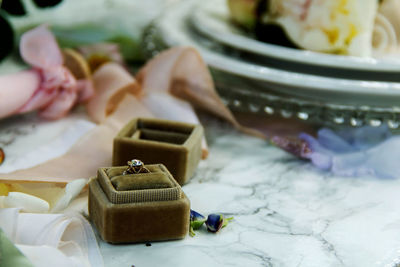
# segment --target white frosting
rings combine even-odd
[[[292,41],[300,47],[309,50],[345,54],[357,56],[371,56],[371,43],[374,20],[377,9],[377,0],[344,0],[340,1],[334,0],[287,0],[285,1],[273,1],[271,5],[271,16],[268,15],[262,19],[265,22],[275,22],[282,26]]]

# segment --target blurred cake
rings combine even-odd
[[[232,20],[248,30],[255,32],[258,39],[271,43],[321,52],[357,56],[371,56],[376,54],[389,53],[397,50],[398,35],[400,31],[400,4],[399,0],[385,0],[381,1],[375,0],[227,0]]]

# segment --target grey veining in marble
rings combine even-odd
[[[383,180],[368,177],[352,178],[335,177],[328,173],[317,170],[307,162],[301,161],[261,140],[235,132],[229,127],[219,125],[215,122],[208,122],[206,126],[210,152],[209,158],[201,162],[194,178],[182,188],[190,199],[192,208],[205,215],[214,212],[220,212],[228,216],[233,216],[234,220],[217,234],[208,233],[205,229],[199,230],[194,238],[188,236],[183,240],[164,242],[154,242],[150,247],[144,244],[122,245],[112,245],[99,241],[106,266],[325,266],[391,266],[400,261],[400,209],[398,203],[400,188],[400,180]],[[81,134],[91,128],[89,123],[79,116],[71,116],[57,123],[35,121],[25,117],[0,121],[0,140],[8,153],[17,155],[23,149],[53,149],[54,155],[66,150],[73,140],[61,142],[66,135],[65,129],[70,128]],[[59,142],[60,146],[49,146],[49,141]],[[43,161],[49,155],[35,154]],[[19,164],[15,163],[8,166],[16,169]]]
[[[191,266],[393,266],[400,254],[400,214],[398,204],[400,180],[379,180],[375,178],[350,178],[334,177],[327,173],[318,171],[306,162],[300,161],[260,140],[214,126],[208,127],[208,138],[210,145],[210,157],[201,163],[195,176],[183,189],[190,199],[192,208],[204,214],[220,212],[235,218],[233,222],[216,235],[203,230],[194,237],[179,241],[153,243],[151,247],[147,247],[143,244],[115,246],[101,242],[101,248],[107,266],[125,265],[146,266]]]

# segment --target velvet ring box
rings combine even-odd
[[[194,172],[201,158],[201,145],[203,134],[203,129],[201,125],[191,124],[165,120],[141,118],[137,118],[128,123],[118,134],[114,139],[113,150],[113,157],[112,166],[118,166],[125,165],[128,160],[136,159],[140,159],[146,164],[154,164],[161,163],[165,165],[179,184],[182,185],[190,179]]]
[[[190,204],[189,200],[183,192],[180,186],[175,180],[164,165],[160,164],[146,166],[150,173],[142,173],[126,175],[122,175],[123,171],[128,167],[122,167],[100,168],[96,178],[91,179],[89,183],[89,216],[96,227],[103,240],[112,243],[126,243],[180,239],[184,238],[188,234],[190,215]]]

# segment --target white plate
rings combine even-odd
[[[168,10],[157,22],[157,26],[163,39],[168,46],[181,45],[188,45],[196,47],[200,52],[205,60],[211,68],[255,81],[264,83],[266,89],[274,88],[277,92],[295,96],[299,96],[328,102],[334,99],[338,102],[348,103],[352,103],[360,105],[367,104],[374,104],[381,106],[395,105],[400,103],[400,83],[388,82],[377,82],[354,80],[330,78],[321,76],[298,73],[275,69],[236,59],[231,56],[216,52],[199,43],[194,36],[192,36],[187,26],[187,18],[193,8],[194,1],[184,1]]]
[[[245,33],[236,28],[229,20],[229,12],[225,0],[204,0],[197,3],[191,16],[191,20],[196,29],[207,36],[225,45],[252,53],[282,60],[312,65],[330,67],[330,68],[347,69],[378,72],[400,72],[400,59],[378,59],[326,54],[290,48],[264,43],[248,37]]]

